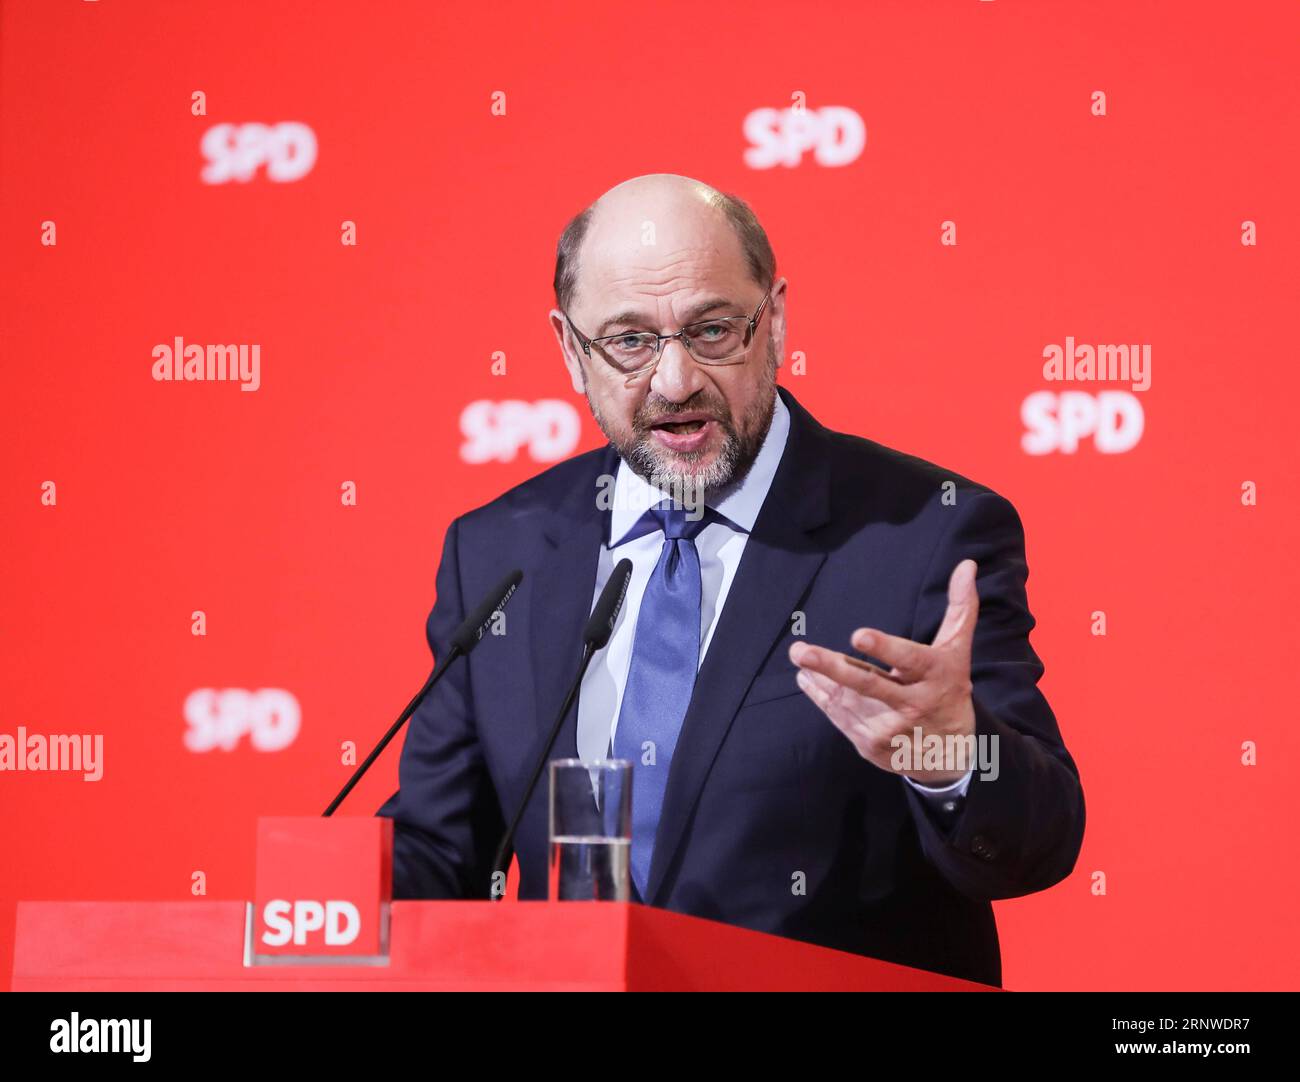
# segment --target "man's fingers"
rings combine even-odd
[[[893,667],[894,674],[904,683],[915,682],[923,677],[929,666],[929,647],[905,638],[888,634],[873,628],[860,628],[853,633],[850,641],[854,648],[862,652],[881,659]]]
[[[889,678],[873,667],[866,667],[841,653],[805,643],[797,643],[790,648],[790,658],[798,667],[818,673],[862,695],[873,698],[895,709],[910,704],[912,693],[907,686]]]
[[[844,656],[849,663],[855,667],[879,675],[896,683],[909,683],[897,669],[885,669],[864,660],[846,654]]]
[[[848,689],[818,672],[808,669],[800,669],[797,677],[799,684],[818,706],[830,714],[840,715],[846,702]]]
[[[813,703],[845,736],[849,738],[864,756],[868,755],[877,737],[876,714],[892,714],[886,705],[859,695],[852,690],[811,669],[799,669],[798,685]]]
[[[934,647],[940,646],[961,638],[972,639],[979,609],[978,591],[975,584],[977,566],[974,560],[965,559],[960,561],[950,576],[948,591],[948,605],[942,622],[933,642]]]

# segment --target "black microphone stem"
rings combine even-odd
[[[516,569],[505,576],[470,615],[461,623],[452,636],[444,658],[437,664],[424,685],[323,813],[323,817],[330,817],[414,712],[432,688],[456,660],[469,654],[483,638],[492,619],[506,607],[523,577],[523,571]]]
[[[411,701],[400,716],[357,769],[347,783],[322,814],[324,818],[331,816],[382,752],[401,729],[429,691],[437,682],[448,668],[463,652],[458,646],[452,646],[447,653],[444,661],[433,670],[424,685]]]
[[[584,647],[581,663],[538,760],[524,792],[531,796],[549,759],[549,754],[577,695],[589,664],[597,648],[593,642],[587,642]],[[515,833],[528,803],[527,798],[517,810],[499,846],[493,864],[493,880],[495,884],[497,874],[505,871],[512,853],[511,848]],[[498,900],[504,896],[504,889],[498,894],[494,892],[494,899]]]

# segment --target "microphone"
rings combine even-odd
[[[632,571],[631,560],[624,559],[619,562],[593,608],[583,633],[584,651],[583,666],[587,664],[590,655],[607,645],[624,602]]]
[[[586,671],[595,652],[607,645],[624,602],[632,572],[632,562],[624,558],[617,564],[594,606],[583,633],[583,650],[580,666],[554,722],[548,738],[543,747],[517,810],[499,845],[493,864],[492,880],[495,885],[498,873],[505,873],[512,851],[513,839],[525,809],[535,790],[563,723],[575,699]],[[499,900],[505,894],[503,889],[495,898]]]
[[[330,817],[394,737],[455,660],[470,653],[482,639],[494,615],[503,610],[521,582],[523,575],[521,570],[515,569],[503,578],[457,629],[451,637],[450,648],[431,673],[423,686],[323,813],[323,817]]]

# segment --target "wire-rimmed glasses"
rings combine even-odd
[[[624,332],[592,339],[580,333],[566,312],[565,318],[587,357],[597,355],[622,375],[635,375],[656,365],[666,343],[673,339],[680,339],[692,358],[705,365],[723,365],[740,363],[752,343],[755,330],[770,297],[769,290],[751,317],[739,316],[717,317],[688,324],[673,334],[659,334],[655,332]]]

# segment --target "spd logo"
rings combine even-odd
[[[1022,449],[1029,455],[1043,455],[1058,451],[1067,454],[1076,453],[1082,439],[1091,439],[1098,452],[1109,454],[1126,452],[1136,446],[1143,433],[1145,420],[1143,406],[1135,395],[1126,391],[1103,391],[1095,394],[1079,391],[1038,391],[1029,395],[1022,403],[1021,418],[1026,428],[1021,438]]]
[[[313,938],[312,943],[320,942],[327,946],[347,946],[356,941],[361,930],[361,917],[357,906],[350,901],[340,900],[316,901],[275,899],[267,903],[263,910],[264,930],[261,937],[263,944],[274,947],[286,946],[291,942],[297,946],[307,946],[309,934],[322,933],[320,939]]]
[[[300,706],[295,696],[284,689],[265,688],[257,690],[204,688],[193,691],[185,700],[183,712],[188,728],[184,736],[185,747],[194,752],[205,752],[218,748],[224,751],[232,751],[246,734],[254,750],[265,752],[279,751],[292,744],[300,728]]]
[[[201,151],[208,164],[200,171],[203,183],[214,185],[234,181],[246,184],[264,165],[267,178],[275,182],[287,182],[299,180],[311,170],[317,158],[317,140],[311,128],[299,122],[284,122],[273,125],[254,123],[237,124],[223,123],[210,128],[201,138]]]
[[[565,400],[548,399],[535,402],[512,400],[500,401],[480,400],[469,403],[461,414],[460,427],[467,440],[460,448],[462,461],[475,464],[491,461],[509,462],[514,460],[518,451],[526,447],[530,457],[536,462],[552,462],[565,458],[576,448],[581,434],[581,421],[577,410]]]
[[[847,166],[861,155],[866,143],[866,128],[861,116],[850,107],[826,106],[819,109],[789,107],[785,109],[761,108],[753,111],[744,120],[743,131],[751,146],[744,151],[744,161],[753,169],[768,169],[780,164],[791,169],[800,164],[805,154],[811,150],[818,165],[829,167]]]

